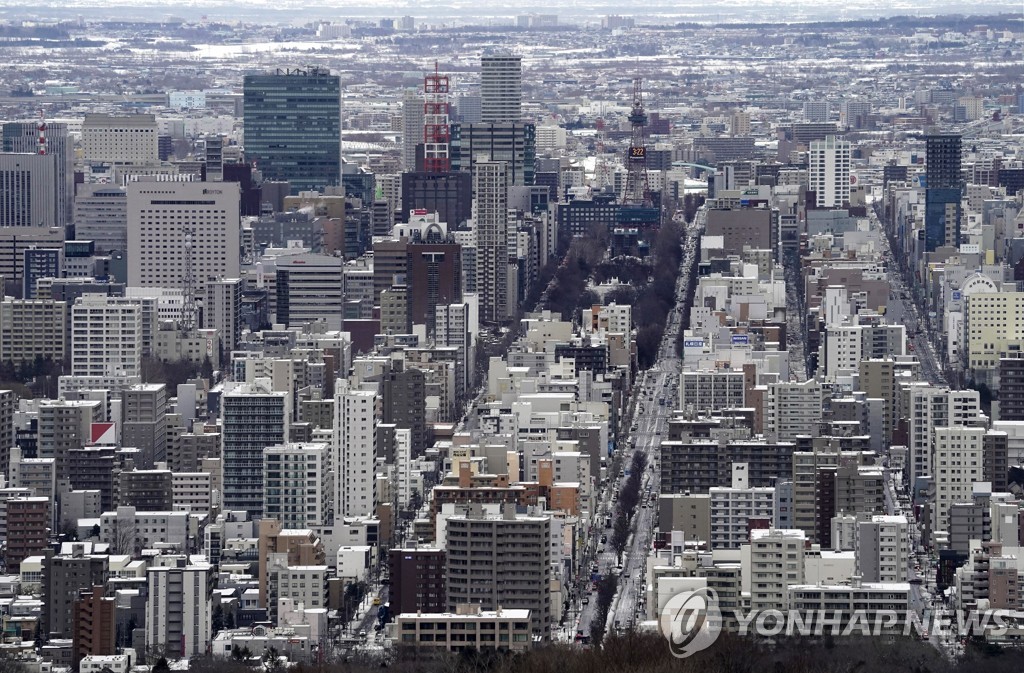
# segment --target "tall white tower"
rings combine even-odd
[[[499,55],[482,56],[481,65],[481,122],[486,123],[517,122],[522,120],[522,68],[521,57],[505,54]]]
[[[809,153],[809,190],[816,192],[816,205],[820,208],[841,208],[850,201],[850,190],[851,146],[849,141],[838,139],[834,136],[828,136],[825,140],[811,141]]]

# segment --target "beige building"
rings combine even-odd
[[[87,114],[82,124],[82,143],[85,160],[89,162],[106,163],[154,163],[159,161],[159,153],[158,128],[155,116],[150,114],[142,114],[126,116],[116,116],[105,114]]]
[[[682,531],[686,540],[701,540],[709,543],[711,536],[711,500],[709,494],[660,494],[659,499],[659,510],[658,514],[659,530],[664,532],[675,531]]]
[[[1024,345],[1024,292],[977,292],[967,296],[964,324],[967,369],[996,369],[999,364],[999,358],[1014,347],[1019,351]]]
[[[949,513],[952,503],[971,502],[973,484],[983,480],[983,445],[986,428],[957,426],[955,427],[937,427],[934,431],[934,462],[935,501],[932,518],[933,531],[949,531]]]
[[[62,362],[66,354],[67,340],[67,302],[44,299],[27,300],[6,298],[0,304],[0,361],[11,361],[16,365],[32,362],[38,357]]]

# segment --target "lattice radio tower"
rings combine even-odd
[[[438,71],[438,66],[435,61],[435,72],[424,77],[424,171],[428,173],[442,173],[450,171],[450,161],[449,146],[450,136],[449,115],[450,111],[449,96],[449,77],[440,75]]]

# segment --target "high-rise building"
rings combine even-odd
[[[873,515],[869,520],[857,522],[855,536],[855,555],[857,575],[865,582],[907,582],[908,563],[911,556],[909,541],[909,524],[905,516]]]
[[[402,157],[404,170],[408,172],[418,171],[417,162],[417,147],[423,144],[424,140],[423,130],[424,126],[424,101],[422,95],[414,90],[406,90],[402,100]]]
[[[522,120],[522,60],[520,56],[505,55],[484,55],[481,60],[481,120],[485,123],[516,122]]]
[[[302,191],[324,191],[326,187],[341,184],[341,123],[340,78],[326,70],[314,69],[279,71],[273,74],[245,75],[243,85],[244,145],[246,160],[254,163],[266,180],[289,182],[293,194]]]
[[[495,516],[475,512],[448,517],[446,524],[447,550],[447,599],[449,611],[454,612],[458,604],[474,603],[486,610],[505,608],[530,610],[533,636],[545,640],[550,638],[551,617],[550,600],[551,562],[551,519],[546,516],[518,516],[510,506],[506,506],[505,513]]]
[[[80,186],[74,200],[74,210],[73,217],[76,238],[93,241],[97,252],[104,254],[116,250],[127,250],[127,232],[128,222],[126,189],[110,185],[93,185],[85,184]]]
[[[105,114],[86,114],[82,126],[82,144],[85,161],[95,163],[134,164],[157,163],[160,159],[158,132],[158,127],[155,116],[151,114],[139,114],[123,116],[117,116]]]
[[[391,370],[384,374],[381,388],[382,412],[382,422],[392,424],[401,429],[408,429],[411,434],[411,450],[414,457],[420,456],[427,447],[426,402],[426,378],[423,370],[405,365],[400,361],[395,361],[392,366]]]
[[[101,295],[89,294],[78,298],[72,308],[71,363],[71,375],[96,388],[120,388],[132,383],[138,383],[141,375],[142,341],[142,311],[137,304],[118,301],[114,298]]]
[[[452,241],[446,242],[439,242],[412,243],[407,248],[407,284],[411,289],[408,309],[412,324],[426,324],[428,336],[435,333],[436,308],[440,306],[460,302],[462,298],[461,269],[462,271],[461,246]]]
[[[241,310],[242,282],[240,278],[215,279],[206,282],[206,299],[203,310],[203,326],[208,329],[216,329],[221,339],[222,347],[227,354],[233,351],[240,340],[242,331]]]
[[[53,156],[23,153],[1,153],[0,158],[0,227],[58,227],[57,212],[55,202],[55,160]]]
[[[404,217],[414,210],[425,210],[432,213],[436,212],[439,221],[449,223],[452,229],[466,222],[472,215],[472,177],[467,171],[453,171],[444,173],[406,172],[401,174],[401,200]]]
[[[851,146],[850,141],[838,139],[834,136],[829,136],[824,140],[811,141],[809,156],[809,190],[816,193],[816,205],[820,208],[841,208],[849,204],[850,192]]]
[[[375,487],[375,462],[376,428],[380,419],[379,398],[375,392],[364,390],[350,390],[344,381],[338,381],[336,385],[333,429],[334,437],[333,448],[334,454],[332,463],[335,470],[335,519],[373,514],[376,500]]]
[[[926,135],[925,250],[930,252],[941,246],[959,246],[962,215],[961,202],[963,183],[961,175],[962,153],[962,136],[956,134]]]
[[[128,284],[134,287],[184,288],[187,262],[191,257],[192,273],[196,297],[204,297],[206,284],[211,279],[240,277],[240,245],[239,184],[231,182],[218,183],[154,181],[140,181],[128,184]],[[186,239],[191,241],[190,255],[185,252]]]
[[[51,500],[45,497],[19,497],[6,500],[6,525],[7,545],[5,557],[6,568],[15,569],[26,557],[41,555],[48,545],[51,528]]]
[[[254,519],[263,515],[264,477],[263,451],[266,447],[281,445],[287,442],[291,411],[290,396],[283,392],[272,391],[267,381],[259,381],[244,385],[222,395],[222,409],[223,511],[247,511]]]
[[[140,452],[137,467],[150,469],[157,462],[165,462],[167,458],[166,452],[167,436],[167,400],[165,384],[138,384],[123,391],[123,406],[124,422],[122,428],[122,445],[136,447]]]
[[[54,164],[54,188],[55,225],[64,227],[71,223],[72,203],[74,199],[74,152],[66,123],[46,123],[39,121],[11,122],[3,125],[3,153],[23,153],[44,154],[53,158]],[[41,132],[45,142],[40,141]],[[40,128],[41,122],[43,126],[42,132]]]
[[[78,628],[73,617],[80,590],[84,591],[105,584],[108,572],[108,559],[106,555],[88,553],[92,543],[71,543],[71,554],[54,555],[50,550],[44,557],[42,567],[41,588],[44,605],[40,627],[42,635],[46,638],[67,638]]]
[[[73,661],[78,662],[85,656],[102,656],[116,654],[116,598],[104,596],[103,581],[90,588],[80,591],[73,604],[72,616],[73,632]]]
[[[264,516],[278,520],[285,529],[303,529],[331,525],[331,490],[333,485],[330,461],[330,446],[325,443],[290,443],[282,445],[268,447],[263,451],[265,472],[264,501]]]
[[[511,315],[508,293],[508,273],[509,253],[507,229],[507,208],[508,176],[505,163],[500,161],[482,161],[477,163],[473,172],[474,180],[474,216],[477,233],[477,254],[476,287],[480,300],[480,320],[499,324],[508,319]]]
[[[807,122],[814,123],[824,123],[828,121],[830,107],[828,101],[816,100],[812,101],[805,101],[803,105],[803,115]]]
[[[325,321],[329,330],[340,330],[345,298],[343,291],[343,260],[338,257],[315,254],[304,254],[286,257],[277,262],[276,277],[277,322],[290,327],[297,327],[320,320]]]
[[[750,552],[751,591],[750,606],[755,609],[786,609],[788,605],[788,590],[790,586],[804,584],[804,562],[806,538],[802,530],[767,529],[751,531]]]
[[[536,129],[534,123],[506,122],[453,125],[450,145],[451,169],[475,172],[475,165],[480,161],[499,161],[505,163],[509,186],[534,185],[536,166]],[[405,208],[416,206],[404,203]]]
[[[134,507],[137,512],[163,512],[174,511],[173,480],[171,470],[161,469],[151,470],[127,470],[120,473],[118,492],[118,506]]]
[[[212,636],[212,605],[209,591],[208,576],[212,569],[206,564],[186,565],[183,556],[175,567],[151,567],[147,570],[148,590],[145,625],[146,646],[154,651],[161,651],[167,656],[177,658],[199,656],[206,653]]]
[[[444,549],[413,547],[415,548],[391,549],[389,553],[388,564],[391,581],[389,596],[393,614],[414,613],[445,612],[447,607],[445,592],[445,553]]]

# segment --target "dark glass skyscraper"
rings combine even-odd
[[[341,184],[341,131],[340,78],[317,68],[307,70],[278,70],[275,74],[247,75],[244,79],[244,149],[247,160],[254,162],[265,179],[290,182],[292,193],[311,190],[323,191],[326,186]]]
[[[961,156],[962,142],[960,135],[951,134],[926,135],[926,181],[925,250],[929,252],[941,246],[959,246],[962,213],[961,208],[962,189],[961,166]]]

